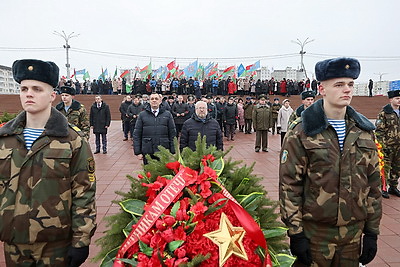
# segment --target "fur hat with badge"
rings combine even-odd
[[[21,81],[26,80],[35,80],[40,81],[46,83],[50,85],[54,88],[58,85],[59,75],[59,68],[54,62],[37,60],[35,59],[23,59],[21,60],[17,60],[13,63],[12,67],[12,71],[14,79],[17,83],[21,83]]]
[[[335,78],[349,77],[350,78],[357,79],[360,73],[360,64],[358,60],[353,58],[349,58],[341,57],[343,58],[326,59],[328,60],[321,61],[316,64],[315,69],[316,79],[319,81],[324,81]]]
[[[303,91],[301,94],[301,96],[302,100],[306,100],[305,99],[310,97],[315,98],[315,93],[312,91]]]
[[[69,86],[61,86],[59,92],[60,90],[60,94],[62,94],[65,93],[63,94],[75,95],[76,93],[74,88]]]
[[[392,91],[388,91],[388,98],[390,99],[396,97],[400,97],[400,90],[390,90]]]

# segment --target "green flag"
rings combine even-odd
[[[117,75],[117,69],[116,67],[113,78],[114,80]]]
[[[90,80],[90,76],[88,71],[86,71],[83,77],[84,80]]]

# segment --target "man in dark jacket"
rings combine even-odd
[[[131,140],[133,137],[133,132],[131,131],[130,124],[131,119],[128,114],[128,109],[129,107],[132,103],[132,97],[129,95],[127,95],[125,101],[121,103],[119,110],[121,114],[121,118],[123,125],[123,129],[124,137],[123,141],[127,141],[128,139],[128,133],[130,133]]]
[[[188,119],[183,125],[180,141],[180,148],[181,150],[186,147],[188,147],[193,150],[196,150],[195,143],[200,133],[200,137],[206,136],[206,140],[207,146],[213,145],[217,147],[218,150],[223,150],[223,145],[222,134],[221,130],[217,121],[209,116],[207,108],[207,102],[200,101],[195,104],[195,114],[193,114],[192,118]]]
[[[136,95],[133,100],[133,102],[128,108],[127,112],[129,117],[131,118],[130,123],[131,132],[133,133],[134,131],[135,125],[140,112],[141,112],[144,110],[144,106],[141,102],[140,99],[140,95]]]
[[[229,97],[228,102],[224,109],[223,116],[223,120],[225,124],[226,129],[227,139],[228,140],[234,141],[235,129],[236,125],[236,121],[238,117],[238,112],[237,107],[234,101],[233,97]]]
[[[96,149],[94,155],[100,153],[100,137],[101,135],[101,140],[103,147],[103,154],[107,154],[107,130],[110,125],[111,121],[111,115],[109,107],[106,103],[102,101],[102,97],[99,95],[95,96],[95,101],[91,107],[90,114],[90,125],[95,135],[95,139]]]
[[[160,106],[162,98],[159,94],[153,93],[150,96],[150,105],[146,106],[144,111],[140,113],[135,126],[134,133],[134,154],[137,155],[139,160],[143,160],[144,164],[147,164],[148,162],[145,156],[149,154],[151,158],[156,158],[153,153],[159,151],[158,146],[162,146],[171,151],[171,153],[175,153],[175,150],[173,140],[176,135],[176,131],[174,121],[171,113]]]
[[[188,105],[183,101],[183,97],[182,95],[178,95],[177,100],[172,106],[171,112],[174,118],[175,125],[177,134],[177,138],[178,137],[181,131],[183,124],[186,120],[187,119],[186,117],[189,112]]]

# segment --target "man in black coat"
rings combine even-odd
[[[136,95],[133,99],[133,103],[128,107],[127,113],[129,117],[130,119],[131,117],[130,124],[130,130],[133,134],[135,126],[135,125],[140,112],[141,112],[144,110],[144,106],[141,102],[140,99],[140,95]]]
[[[152,93],[150,96],[150,100],[149,105],[146,106],[144,111],[140,113],[136,123],[133,136],[134,136],[134,153],[138,158],[139,160],[143,160],[144,164],[148,163],[145,155],[149,155],[153,158],[156,158],[153,153],[159,151],[158,146],[162,146],[171,151],[171,153],[175,153],[175,150],[173,141],[176,134],[175,124],[171,113],[161,106],[162,96],[156,93]]]
[[[188,105],[183,101],[183,97],[182,95],[178,95],[177,100],[172,106],[171,112],[174,118],[175,125],[177,134],[177,138],[178,137],[181,131],[183,124],[186,120],[187,119],[186,117],[189,112]]]
[[[211,117],[208,113],[207,106],[207,102],[200,101],[195,104],[195,114],[183,124],[180,140],[180,147],[181,151],[184,147],[189,147],[191,150],[196,150],[195,143],[200,133],[201,137],[206,136],[206,140],[207,146],[213,145],[217,147],[218,150],[223,150],[222,132],[217,121]]]
[[[133,137],[133,133],[131,130],[130,125],[131,117],[129,117],[128,110],[129,107],[132,103],[132,98],[130,95],[126,95],[126,100],[122,102],[119,108],[119,110],[121,114],[121,121],[122,119],[124,137],[123,141],[127,141],[128,139],[128,133],[130,133],[131,140]]]
[[[107,154],[107,130],[110,125],[111,121],[111,115],[109,107],[104,101],[103,103],[101,95],[95,96],[95,101],[91,107],[90,114],[90,126],[93,131],[95,135],[95,139],[96,149],[94,155],[100,153],[100,135],[102,140],[103,150],[103,154]]]

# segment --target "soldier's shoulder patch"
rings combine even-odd
[[[80,128],[73,124],[69,124],[69,127],[79,134],[80,136],[84,136],[84,134]]]
[[[381,119],[377,119],[375,123],[375,125],[378,125],[382,123],[382,120]]]
[[[95,171],[95,162],[93,157],[89,157],[87,160],[87,169],[89,173],[94,173]]]
[[[287,150],[283,150],[282,153],[281,160],[281,164],[283,164],[287,161],[288,151]]]
[[[301,117],[296,118],[293,122],[290,123],[289,128],[290,129],[292,130],[293,129],[302,121]]]

